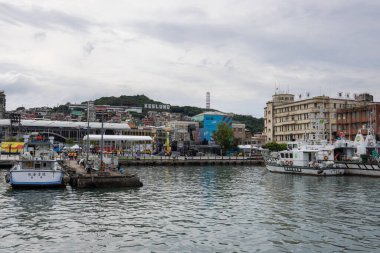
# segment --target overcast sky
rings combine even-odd
[[[337,97],[338,92],[351,93],[371,92],[379,101],[380,57],[380,1],[368,0],[342,0],[316,1],[294,0],[194,0],[190,1],[168,0],[153,1],[139,0],[114,0],[110,1],[90,0],[73,1],[67,0],[6,1],[0,0],[0,88],[7,94],[7,111],[20,106],[30,107],[62,104],[68,102],[80,102],[106,96],[145,94],[151,98],[174,105],[187,105],[205,107],[206,92],[211,91],[211,107],[219,110],[262,117],[265,104],[270,99],[276,88],[296,94],[326,95]]]

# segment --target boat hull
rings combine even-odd
[[[39,170],[17,170],[15,171],[10,171],[9,176],[9,182],[12,187],[26,187],[30,188],[35,187],[59,187],[64,186],[64,181],[63,179],[64,175],[63,171]]]
[[[344,168],[346,176],[347,175],[356,175],[367,176],[380,177],[380,165],[376,163],[375,164],[365,163],[345,162],[337,162],[336,164],[343,168]]]
[[[291,166],[275,165],[267,164],[266,166],[269,171],[272,172],[279,173],[294,174],[307,175],[324,176],[328,176],[343,175],[345,172],[345,170],[341,168],[317,168],[309,167],[295,166]]]

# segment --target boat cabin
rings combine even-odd
[[[333,156],[333,149],[329,149],[325,148],[327,149],[302,149],[288,150],[279,152],[279,160],[282,164],[290,166],[313,166],[317,163],[329,161],[333,161],[334,157]]]
[[[16,168],[16,170],[56,170],[58,169],[58,165],[56,161],[52,160],[48,161],[44,160],[20,160],[20,162]]]

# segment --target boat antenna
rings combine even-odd
[[[374,112],[372,108],[369,115],[369,121],[368,134],[373,135],[374,135],[374,129],[373,116]]]

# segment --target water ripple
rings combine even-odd
[[[71,188],[52,190],[12,190],[4,183],[0,182],[0,252],[61,252],[65,251],[86,252],[252,252],[325,252],[355,251],[373,252],[380,248],[380,198],[376,191],[379,179],[358,177],[334,177],[330,178],[308,177],[267,173],[263,167],[147,167],[145,168],[127,168],[130,172],[139,174],[145,186],[139,189],[108,189],[76,190]],[[0,177],[4,178],[4,171],[0,171]]]

